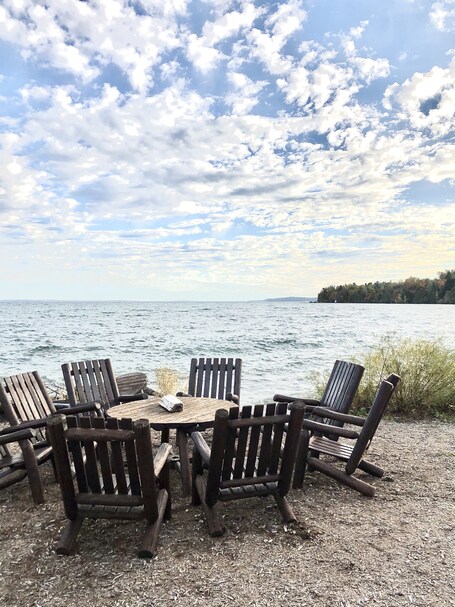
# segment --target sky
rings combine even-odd
[[[455,266],[455,0],[291,0],[284,2],[229,0],[0,0],[0,299],[250,300],[286,296],[315,296],[325,285],[426,277]]]

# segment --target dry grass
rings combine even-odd
[[[175,395],[178,391],[187,392],[187,376],[185,376],[172,369],[163,367],[155,369],[155,383],[156,391],[163,395],[171,394]]]
[[[157,558],[148,561],[137,558],[136,551],[144,528],[144,524],[103,521],[85,522],[81,531],[79,549],[73,557],[57,557],[52,548],[65,523],[58,488],[53,482],[51,465],[43,465],[47,502],[42,506],[33,506],[26,481],[0,492],[0,605],[7,607],[112,607],[227,606],[346,607],[369,606],[398,607],[446,607],[455,605],[454,512],[455,425],[439,422],[399,423],[385,420],[381,425],[370,449],[370,460],[386,467],[385,478],[374,480],[376,497],[368,499],[317,473],[308,474],[303,490],[290,492],[289,498],[300,524],[291,528],[283,525],[271,498],[221,504],[219,508],[228,532],[221,538],[209,538],[200,510],[182,498],[178,475],[173,473],[173,519],[163,526]]]

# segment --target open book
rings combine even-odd
[[[171,412],[178,412],[183,410],[183,402],[176,397],[172,395],[164,395],[160,400],[158,404],[167,410]]]

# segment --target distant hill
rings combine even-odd
[[[263,301],[272,302],[309,302],[313,303],[317,302],[317,297],[281,297],[277,298],[268,298]]]

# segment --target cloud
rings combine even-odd
[[[150,9],[150,14],[137,13],[132,6],[121,0],[99,0],[89,3],[73,0],[63,3],[59,0],[50,0],[46,2],[27,0],[17,3],[12,0],[6,0],[0,8],[0,39],[19,45],[26,60],[46,62],[50,66],[71,74],[87,83],[98,77],[109,63],[117,65],[129,79],[133,89],[144,92],[153,82],[153,69],[160,61],[162,56],[179,46],[177,19],[186,9],[186,3],[177,1],[163,3],[149,2],[143,4]]]
[[[453,129],[453,122],[455,114],[455,57],[453,57],[448,68],[434,67],[426,73],[417,72],[410,78],[406,79],[403,84],[395,83],[387,87],[383,101],[384,107],[389,110],[397,106],[401,112],[401,117],[409,121],[412,126],[417,129],[427,128],[439,136],[447,134]]]
[[[455,4],[454,0],[442,0],[442,1],[433,3],[430,12],[430,19],[434,26],[439,30],[448,32],[455,31]]]

